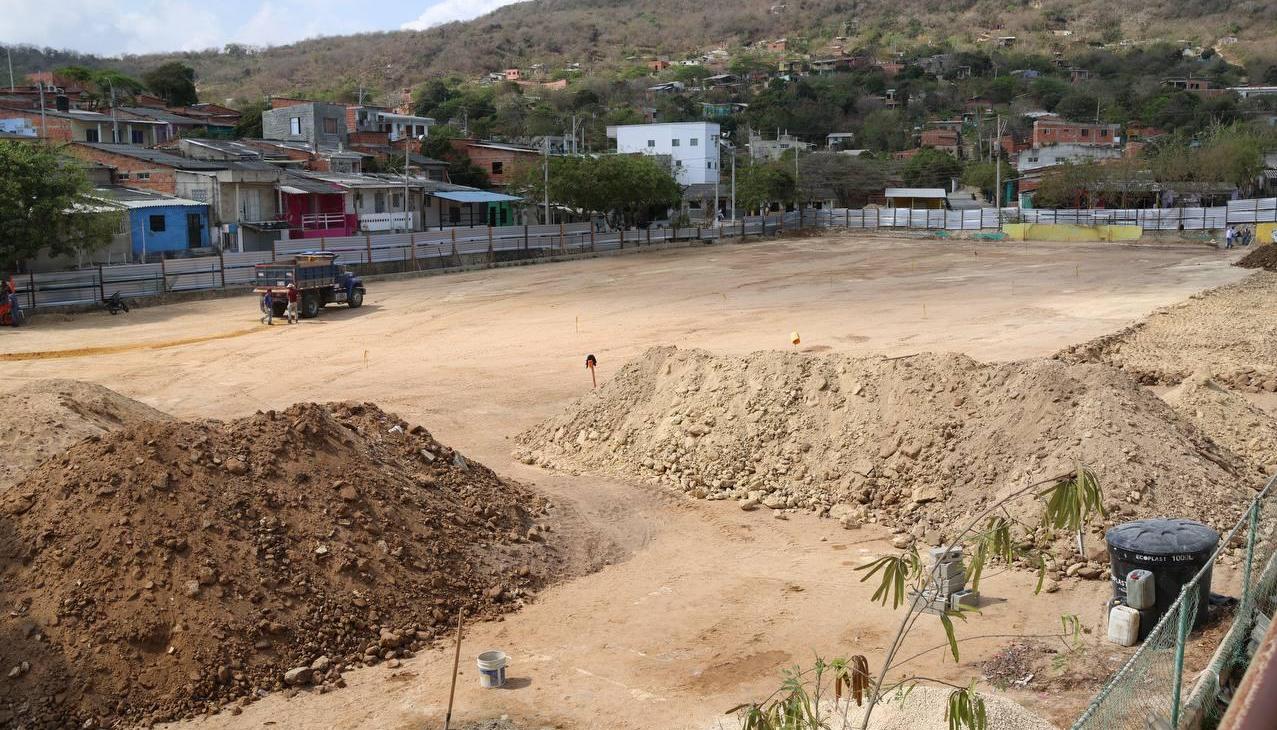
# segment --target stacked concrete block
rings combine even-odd
[[[922,611],[939,614],[949,610],[957,610],[962,607],[978,607],[978,592],[965,590],[966,578],[962,549],[958,547],[950,548],[939,547],[928,550],[929,565],[926,569],[930,580],[921,592],[914,593],[922,599]]]

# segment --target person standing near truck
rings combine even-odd
[[[265,291],[261,300],[262,316],[260,321],[264,324],[269,325],[273,325],[273,295],[272,290],[268,287]]]
[[[295,283],[289,282],[287,289],[287,320],[289,324],[296,324],[298,319],[298,306],[299,294]]]

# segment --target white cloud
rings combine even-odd
[[[36,0],[0,0],[0,43],[27,44],[111,55],[179,50],[196,50],[220,45],[222,34],[220,19],[207,3],[184,0],[136,0],[126,3],[105,3],[92,0],[61,0],[55,3]]]
[[[428,8],[414,20],[403,24],[402,28],[406,30],[423,30],[449,22],[469,20],[491,12],[503,6],[511,4],[521,0],[441,0]]]

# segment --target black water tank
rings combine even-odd
[[[63,94],[60,94],[55,97],[55,107],[57,111],[66,112],[70,110],[70,100],[68,96]]]
[[[1109,551],[1115,599],[1125,602],[1127,573],[1136,569],[1146,569],[1153,573],[1156,596],[1149,620],[1145,621],[1145,612],[1141,612],[1140,638],[1144,637],[1167,611],[1179,595],[1180,591],[1203,567],[1208,565],[1220,537],[1216,531],[1201,523],[1192,520],[1159,518],[1124,523],[1108,530],[1105,536]],[[1212,571],[1208,567],[1198,587],[1198,601],[1195,625],[1199,625],[1207,619]]]

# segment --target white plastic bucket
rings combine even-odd
[[[489,650],[478,655],[477,662],[481,686],[485,688],[498,688],[504,686],[506,679],[506,669],[508,661],[507,655],[497,650]]]

